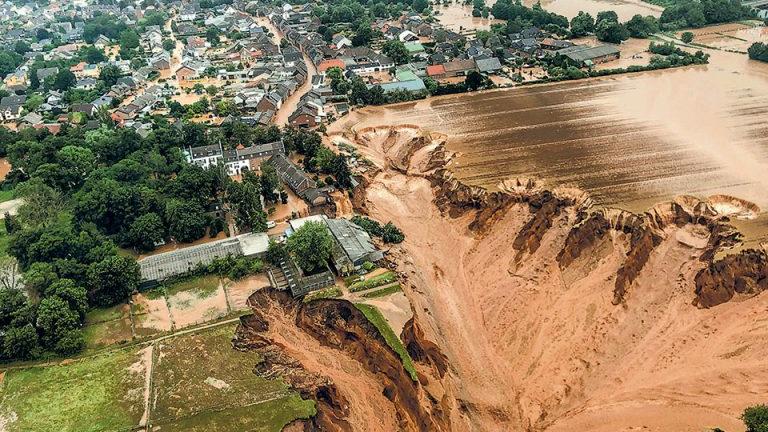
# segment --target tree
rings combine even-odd
[[[465,84],[468,90],[476,90],[484,85],[485,79],[479,72],[475,71],[471,71],[465,78]]]
[[[413,10],[419,13],[423,13],[429,6],[429,1],[427,0],[414,0],[412,4],[412,6]]]
[[[141,251],[150,251],[155,249],[157,243],[163,240],[165,233],[165,227],[161,218],[157,213],[151,212],[142,215],[135,219],[131,224],[129,231],[129,235],[130,243]]]
[[[89,296],[94,305],[102,307],[112,306],[126,300],[131,293],[137,288],[140,280],[140,275],[139,266],[133,258],[124,256],[119,256],[115,255],[106,258],[91,265],[87,274],[89,289]]]
[[[748,55],[750,59],[768,62],[768,44],[760,42],[756,42],[751,45],[748,50]]]
[[[205,37],[212,47],[217,47],[220,43],[220,31],[215,27],[212,26],[207,29],[205,33]]]
[[[631,37],[640,38],[648,38],[650,35],[659,31],[658,22],[656,18],[652,16],[644,17],[638,14],[632,17],[625,25]]]
[[[85,348],[85,342],[82,330],[80,329],[72,329],[62,335],[54,347],[54,351],[58,354],[64,356],[74,354]]]
[[[768,432],[768,405],[762,404],[746,408],[741,417],[747,428],[747,432]]]
[[[382,48],[382,52],[388,57],[392,59],[396,64],[404,64],[410,62],[410,56],[403,42],[396,40],[390,40],[385,43]]]
[[[63,68],[56,74],[52,88],[61,91],[65,91],[72,87],[76,84],[76,78],[74,74],[67,68]]]
[[[41,331],[43,344],[51,348],[55,346],[57,342],[71,330],[76,329],[80,324],[78,313],[70,309],[66,301],[56,296],[41,299],[38,309],[37,320],[37,328]]]
[[[405,239],[404,235],[400,229],[395,226],[392,222],[388,222],[382,229],[382,240],[386,243],[400,243]]]
[[[176,46],[176,42],[174,40],[170,39],[164,39],[162,43],[162,48],[166,51],[170,52],[174,50]]]
[[[330,257],[333,241],[325,225],[321,222],[307,222],[294,232],[287,240],[287,247],[299,266],[307,273],[312,273],[322,270],[325,266],[327,261]]]
[[[4,77],[8,74],[14,71],[23,61],[23,57],[17,53],[12,51],[4,50],[0,50],[0,76]]]
[[[273,165],[266,161],[263,161],[260,167],[261,173],[260,181],[261,193],[266,201],[271,202],[275,202],[277,199],[277,192],[280,186],[279,178],[276,170]]]
[[[119,38],[119,43],[121,51],[129,51],[138,47],[139,47],[140,43],[139,37],[135,30],[130,29],[126,29],[120,33]]]
[[[100,80],[104,81],[106,87],[110,87],[117,83],[117,81],[121,76],[121,72],[118,66],[111,64],[103,66],[100,72],[99,77]]]
[[[692,32],[686,31],[681,34],[681,40],[685,43],[687,44],[692,42],[694,38],[694,34]]]
[[[168,202],[166,206],[166,220],[168,221],[169,235],[180,242],[190,242],[198,239],[204,236],[207,222],[205,213],[201,205],[196,202],[187,200],[183,201],[174,199]]]
[[[584,11],[579,11],[578,15],[572,18],[571,23],[570,21],[571,32],[573,36],[578,37],[585,36],[589,34],[594,32],[595,28],[595,22],[592,16],[588,13],[582,12]]]
[[[88,63],[98,63],[102,62],[106,60],[104,53],[99,49],[93,46],[83,46],[79,51],[79,55]]]
[[[619,22],[617,13],[614,11],[610,10],[608,11],[604,11],[598,12],[595,22],[596,22],[596,24],[601,22],[604,21],[616,22],[617,23]]]
[[[595,30],[595,34],[598,40],[605,42],[614,43],[618,44],[629,38],[630,34],[626,27],[626,26],[615,21],[604,19],[597,22]]]
[[[22,55],[30,51],[31,51],[31,49],[30,45],[26,42],[22,40],[18,40],[15,44],[14,47],[14,51],[18,54]]]
[[[36,330],[30,323],[21,327],[11,327],[6,330],[3,339],[3,354],[5,358],[12,359],[19,359],[24,360],[32,358],[38,347],[38,335]]]
[[[230,182],[227,189],[228,200],[234,210],[236,222],[241,231],[249,229],[253,231],[260,232],[266,231],[266,213],[262,210],[260,189],[252,182]]]
[[[87,293],[85,288],[76,284],[72,279],[59,279],[52,284],[47,290],[47,296],[56,296],[67,302],[70,309],[78,313],[81,320],[85,318],[85,313],[88,307]]]

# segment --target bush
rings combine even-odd
[[[747,432],[768,432],[768,405],[762,404],[750,407],[745,409],[741,417],[747,428]]]
[[[692,32],[686,31],[681,34],[681,40],[685,43],[690,43],[692,42],[694,38],[694,34]]]
[[[752,44],[748,50],[748,54],[750,59],[768,62],[768,44],[760,42],[756,43]]]
[[[83,337],[82,330],[78,329],[73,329],[66,333],[56,344],[54,349],[57,354],[64,356],[74,354],[82,350],[85,346],[85,342]]]

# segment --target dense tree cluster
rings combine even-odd
[[[740,0],[683,0],[670,5],[663,11],[659,21],[663,29],[674,29],[692,27],[701,27],[705,25],[734,21],[750,17],[753,14],[748,7],[741,5]]]
[[[354,223],[364,229],[367,233],[373,237],[379,237],[386,243],[401,243],[405,238],[405,237],[401,230],[395,226],[391,221],[382,226],[379,222],[364,216],[355,215],[351,220]]]
[[[567,30],[569,23],[566,17],[549,12],[543,9],[539,3],[534,4],[531,8],[526,7],[520,2],[516,0],[499,0],[491,7],[491,12],[495,18],[522,23],[522,27],[528,27],[533,26],[543,28],[551,24]]]

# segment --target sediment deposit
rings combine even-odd
[[[562,186],[549,190],[533,179],[508,179],[493,192],[461,183],[451,175],[451,158],[443,146],[443,135],[422,135],[415,127],[380,127],[333,137],[357,144],[361,153],[381,168],[369,181],[359,209],[378,219],[396,221],[406,234],[406,242],[390,253],[407,279],[405,289],[424,339],[436,344],[449,366],[441,382],[451,430],[599,430],[612,431],[646,427],[648,431],[701,430],[709,426],[740,431],[739,415],[745,406],[760,402],[768,390],[768,376],[760,360],[768,352],[766,323],[758,318],[768,305],[768,297],[759,295],[765,284],[765,260],[761,252],[751,251],[714,261],[715,252],[739,242],[721,203],[686,195],[638,214],[612,208],[594,208],[588,196],[574,187]],[[416,149],[403,149],[417,142]]]
[[[318,401],[319,415],[304,427],[309,430],[592,431],[698,431],[718,427],[730,431],[743,429],[738,417],[745,406],[763,402],[768,390],[768,374],[763,360],[768,353],[767,295],[760,294],[768,284],[765,252],[750,250],[714,258],[739,242],[739,234],[730,224],[732,217],[749,217],[760,210],[756,205],[730,197],[718,196],[702,199],[685,195],[638,214],[614,208],[596,208],[587,193],[567,185],[550,188],[534,178],[507,178],[493,192],[463,183],[452,175],[452,155],[444,149],[445,136],[406,126],[368,128],[330,136],[331,140],[356,144],[361,155],[375,164],[351,199],[357,211],[383,221],[395,221],[407,239],[389,251],[389,260],[395,263],[414,314],[400,336],[417,365],[419,382],[411,381],[394,354],[351,303],[331,300],[301,305],[274,291],[257,292],[249,301],[255,315],[242,321],[235,346],[260,350],[266,359],[256,373],[283,377],[306,396]]]

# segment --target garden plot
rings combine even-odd
[[[102,309],[95,309],[87,313],[85,322],[84,335],[86,342],[88,348],[97,348],[125,341],[130,341],[133,337],[131,328],[130,305],[126,304],[122,304],[110,308]]]
[[[306,418],[314,414],[314,402],[303,400],[282,381],[273,381],[257,377],[251,370],[261,360],[256,353],[236,351],[232,348],[231,341],[234,331],[234,325],[224,325],[198,333],[186,335],[165,340],[159,343],[157,359],[154,368],[154,389],[151,421],[152,431],[204,431],[208,432],[225,431],[279,431],[288,423],[298,418]]]
[[[207,276],[194,278],[172,284],[167,290],[167,301],[175,328],[180,329],[195,324],[210,321],[226,315],[229,311],[225,292],[219,278],[215,276]]]
[[[170,312],[164,296],[162,290],[153,290],[143,293],[138,293],[132,297],[132,311],[134,322],[134,328],[137,337],[148,336],[161,332],[172,330],[172,322]]]

